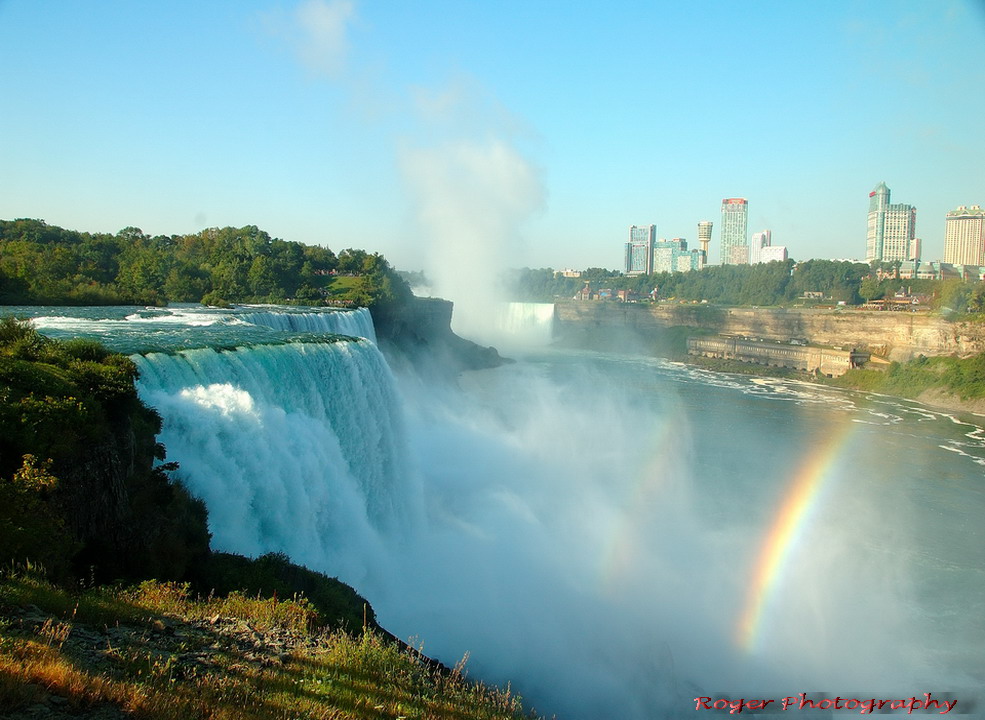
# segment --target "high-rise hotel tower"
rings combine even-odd
[[[771,237],[771,230],[764,230],[761,232],[753,233],[750,247],[749,258],[749,264],[755,265],[765,261],[762,258],[762,251],[766,248],[772,246]]]
[[[946,214],[946,221],[943,262],[960,265],[985,265],[985,211],[978,204],[970,207],[962,206]]]
[[[920,260],[920,242],[915,236],[916,209],[909,204],[890,204],[890,190],[883,181],[869,195],[869,206],[866,242],[866,262],[877,261],[886,262]]]
[[[720,233],[721,243],[721,264],[747,264],[749,260],[749,248],[747,236],[748,201],[743,198],[725,198],[722,202],[722,224]]]
[[[625,245],[625,275],[634,276],[644,274],[650,274],[653,270],[653,260],[654,244],[656,240],[656,227],[652,224],[648,226],[631,226],[629,230],[629,240]]]

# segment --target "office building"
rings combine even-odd
[[[906,204],[894,204],[890,202],[891,192],[883,181],[870,194],[866,241],[866,261],[894,262],[920,259],[920,242],[915,236],[916,210],[913,206]]]
[[[685,239],[681,238],[675,238],[669,241],[662,238],[654,244],[653,272],[657,273],[662,272],[673,272],[677,270],[677,260],[680,255],[687,253],[687,243]]]
[[[675,271],[680,272],[686,272],[702,269],[706,263],[706,253],[702,250],[693,250],[681,252],[677,257],[675,263]]]
[[[706,263],[706,257],[704,252],[700,250],[688,250],[687,240],[683,238],[675,238],[671,240],[660,239],[654,245],[653,273],[666,272],[685,272],[702,269]]]
[[[962,206],[946,214],[946,221],[943,262],[948,264],[978,266],[985,265],[985,211],[978,204],[970,207]]]
[[[656,235],[655,225],[645,226],[630,226],[629,240],[625,245],[625,274],[631,276],[652,273],[652,269],[654,246]]]
[[[771,230],[765,230],[754,234],[753,233],[750,245],[749,258],[749,264],[756,264],[767,261],[762,259],[761,255],[763,249],[771,246]]]
[[[722,264],[747,264],[749,260],[749,249],[747,235],[748,201],[743,198],[727,198],[722,200],[722,223],[720,235]]]
[[[783,246],[774,246],[770,245],[762,248],[759,262],[766,263],[776,261],[786,261],[788,257],[787,247]]]

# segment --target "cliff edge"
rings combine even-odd
[[[482,346],[458,336],[451,329],[453,306],[451,301],[435,298],[423,298],[414,296],[409,301],[371,308],[379,346],[390,362],[397,367],[410,367],[429,375],[455,374],[462,371],[492,368],[509,361],[501,356],[495,348]]]

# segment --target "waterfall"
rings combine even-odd
[[[555,306],[551,303],[508,302],[502,305],[496,314],[495,333],[500,339],[508,344],[547,345],[553,340],[555,320]]]
[[[340,549],[358,543],[371,550],[381,530],[401,524],[399,516],[408,512],[408,499],[396,497],[407,483],[403,422],[391,372],[375,344],[359,341],[285,343],[218,350],[209,348],[134,356],[140,372],[138,391],[142,400],[159,411],[164,421],[160,439],[166,446],[169,459],[180,461],[179,478],[208,506],[214,548],[253,556],[274,551],[286,553],[296,561],[317,568],[331,568],[352,583],[360,579],[364,570],[359,558]]]
[[[365,308],[347,311],[290,312],[279,306],[276,312],[261,311],[245,313],[238,316],[239,319],[252,324],[290,332],[332,333],[366,338],[376,343],[376,337],[371,312]]]

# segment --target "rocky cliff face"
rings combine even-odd
[[[119,413],[99,442],[84,448],[77,464],[63,468],[60,475],[62,498],[73,533],[81,542],[81,549],[73,562],[77,573],[101,579],[152,577],[167,579],[183,578],[190,567],[201,561],[208,552],[210,537],[207,528],[207,515],[204,504],[192,498],[183,487],[154,465],[160,449],[155,436],[160,428],[158,415],[134,399],[127,413]]]
[[[782,341],[800,337],[811,343],[857,347],[894,360],[904,361],[920,354],[929,356],[954,354],[963,356],[985,352],[985,325],[969,322],[951,322],[942,318],[921,313],[860,311],[852,309],[827,310],[724,308],[696,305],[623,304],[599,302],[569,302],[556,305],[561,334],[589,327],[603,329],[624,328],[647,334],[675,327],[698,328],[726,334],[747,335]]]
[[[380,347],[390,362],[398,366],[409,364],[421,371],[429,373],[455,372],[466,370],[496,367],[505,361],[494,348],[481,346],[457,336],[451,329],[453,303],[443,299],[414,297],[410,302],[384,308],[373,308],[372,313]]]

